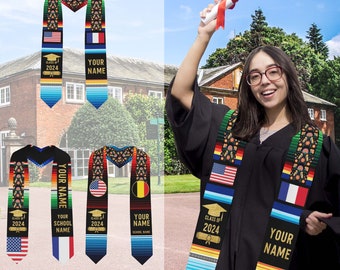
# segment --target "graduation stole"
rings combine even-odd
[[[152,232],[150,178],[150,158],[145,152],[135,147],[131,146],[120,148],[113,146],[106,146],[93,152],[90,157],[89,164],[87,199],[86,230],[86,253],[94,263],[98,263],[106,254],[107,240],[108,202],[108,188],[107,159],[119,168],[132,161],[131,167],[130,186],[130,221],[131,247],[132,255],[140,264],[144,264],[152,255]]]
[[[8,199],[8,215],[7,238],[7,255],[18,264],[27,254],[28,250],[29,210],[29,177],[28,160],[32,161],[36,166],[42,167],[53,161],[52,167],[51,192],[51,214],[52,242],[53,256],[61,262],[65,262],[74,255],[72,209],[71,172],[71,165],[70,156],[65,152],[54,146],[48,146],[43,148],[39,148],[31,145],[27,145],[12,154],[10,162]]]
[[[314,170],[318,162],[322,144],[322,132],[306,124],[292,139],[281,177],[281,184],[278,199],[274,202],[266,232],[260,257],[256,269],[261,270],[275,269],[276,270],[288,268],[299,231],[299,220],[305,204],[314,176]],[[226,113],[219,130],[213,156],[213,166],[209,181],[204,192],[200,213],[186,269],[192,270],[196,269],[212,270],[216,268],[222,244],[228,217],[232,204],[235,189],[234,184],[238,168],[241,164],[246,143],[233,137],[231,131],[237,119],[237,111],[230,110]]]
[[[86,85],[86,93],[87,99],[94,107],[99,108],[107,99],[107,83],[105,23],[105,5],[104,0],[45,0],[44,5],[42,43],[41,64],[40,95],[41,99],[51,108],[61,99],[62,93],[62,71],[63,49],[63,36],[62,7],[61,3],[75,12],[87,4],[86,14],[85,31],[85,63]]]

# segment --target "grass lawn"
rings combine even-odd
[[[151,176],[151,190],[152,194],[174,193],[178,193],[199,192],[200,183],[198,179],[191,175],[173,175],[169,176],[161,176],[160,181],[160,186],[158,183],[158,176]],[[129,194],[130,179],[126,177],[122,178],[109,178],[109,193],[114,194]],[[72,180],[72,190],[77,191],[87,191],[87,179],[80,180]],[[51,183],[49,182],[34,182],[30,183],[30,187],[44,187],[51,188]]]

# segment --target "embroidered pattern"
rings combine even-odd
[[[47,15],[46,13],[47,19],[47,29],[50,30],[58,30],[58,26],[59,14],[59,7],[62,7],[58,5],[59,0],[49,0],[47,6]]]
[[[118,167],[121,167],[128,163],[131,159],[133,152],[133,147],[129,147],[121,149],[119,149],[112,147],[108,147],[106,148],[107,158]]]
[[[62,3],[66,6],[68,7],[75,12],[87,4],[87,0],[62,0]]]
[[[21,162],[15,162],[10,164],[10,167],[14,167],[13,172],[14,170],[13,181],[13,198],[12,202],[13,208],[22,208],[24,203],[24,182],[25,178],[24,167],[25,165]],[[12,170],[13,169],[9,170],[12,171]]]
[[[292,172],[290,175],[290,180],[294,180],[299,182],[305,185],[307,178],[307,176],[311,168],[312,164],[315,159],[315,155],[320,153],[316,153],[317,149],[318,139],[318,134],[313,127],[306,126],[301,131],[301,138],[296,149],[294,163],[292,167]],[[314,175],[314,170],[313,173]]]
[[[91,4],[91,20],[90,18],[91,26],[91,30],[94,31],[101,31],[102,29],[102,19],[103,21],[102,12],[102,0],[93,0]]]

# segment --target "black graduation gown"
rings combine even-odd
[[[269,137],[261,145],[258,135],[251,139],[246,146],[241,166],[238,171],[235,183],[235,193],[225,236],[216,269],[231,270],[248,270],[255,269],[257,260],[260,253],[264,235],[272,206],[278,191],[282,169],[291,139],[295,132],[292,125],[288,125]],[[209,180],[213,159],[213,152],[219,127],[222,120],[229,108],[223,105],[212,104],[200,91],[195,81],[193,103],[190,111],[185,110],[177,100],[171,96],[171,85],[167,96],[166,107],[167,115],[175,136],[177,150],[181,159],[195,176],[201,179],[201,188],[204,189],[205,183]],[[310,210],[316,210],[324,212],[332,212],[334,216],[339,217],[340,199],[340,152],[329,137],[325,137],[319,161],[312,186],[301,221],[304,221]],[[340,269],[340,244],[339,237],[329,228],[317,236],[310,236],[304,232],[302,223],[298,239],[289,270],[304,269]]]

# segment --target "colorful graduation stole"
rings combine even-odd
[[[62,73],[63,37],[62,6],[61,5],[60,0],[45,0],[44,5],[42,40],[41,65],[40,94],[41,99],[51,108],[61,99],[62,93]]]
[[[27,254],[28,250],[29,209],[29,182],[28,159],[41,168],[52,161],[52,171],[51,210],[52,246],[54,257],[61,262],[65,262],[74,255],[72,209],[71,170],[71,165],[70,156],[65,152],[54,146],[49,146],[41,149],[35,146],[27,145],[12,154],[10,162],[9,182],[8,203],[7,250],[7,254],[17,263],[21,261]]]
[[[108,99],[107,78],[107,70],[106,47],[105,24],[105,4],[104,0],[88,0],[88,3],[86,13],[85,38],[85,64],[86,86],[86,93],[87,99],[94,107],[98,108]]]
[[[61,99],[62,93],[62,71],[63,49],[63,36],[62,7],[61,3],[75,12],[87,4],[85,32],[85,57],[86,91],[87,99],[94,107],[99,108],[108,98],[107,83],[106,52],[105,23],[105,15],[104,0],[45,0],[44,6],[42,42],[40,92],[41,99],[51,108]]]
[[[186,270],[199,270],[197,269],[211,270],[215,269],[220,252],[227,223],[228,215],[230,211],[234,192],[234,182],[238,168],[241,164],[245,146],[245,142],[237,140],[232,137],[231,130],[237,118],[237,113],[231,110],[225,115],[219,130],[213,156],[213,166],[209,181],[206,186],[203,197],[198,221],[190,252]]]
[[[300,217],[304,209],[308,194],[313,182],[315,170],[319,159],[323,141],[323,136],[321,131],[307,125],[305,125],[298,134],[293,137],[290,146],[281,176],[281,183],[279,191],[278,198],[274,201],[262,246],[262,250],[256,268],[258,270],[272,270],[288,269],[296,243],[300,228]]]
[[[89,162],[87,204],[86,237],[86,253],[94,263],[98,263],[106,254],[107,241],[108,199],[108,188],[107,161],[108,160],[120,168],[132,160],[131,168],[130,185],[130,222],[131,244],[132,255],[143,265],[152,255],[152,232],[150,178],[150,158],[144,151],[132,146],[121,148],[122,149],[112,146],[106,146],[93,152],[90,157]]]
[[[228,217],[232,204],[234,192],[234,183],[238,168],[241,164],[246,143],[233,137],[231,131],[237,118],[237,112],[230,109],[225,116],[219,130],[213,156],[213,166],[209,181],[204,192],[200,213],[186,269],[191,270],[214,270],[219,257]],[[290,244],[291,254],[285,253],[283,258],[288,268],[299,229],[299,219],[313,179],[315,166],[317,165],[322,143],[322,133],[307,125],[292,138],[286,162],[282,173],[281,186],[278,199],[274,203],[264,242],[264,248],[256,269],[262,270],[266,269],[287,269],[270,266],[276,264],[278,260],[277,254],[282,255],[282,246],[278,252],[278,241],[283,240]],[[288,183],[289,175],[294,175],[294,179],[300,178],[299,183]],[[293,194],[297,195],[294,202],[296,206],[292,207],[288,204],[293,201]],[[291,231],[291,227],[286,227],[288,223],[294,223],[295,228]],[[308,186],[307,190],[301,187],[301,183]]]

